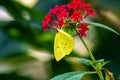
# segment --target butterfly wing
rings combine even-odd
[[[55,36],[54,45],[54,51],[55,59],[58,61],[62,59],[65,55],[69,55],[72,50],[74,46],[74,39],[71,37],[72,36],[62,30],[58,30],[58,32]]]

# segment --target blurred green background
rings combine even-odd
[[[65,4],[71,1],[69,0],[0,0],[0,80],[50,80],[52,77],[66,72],[82,70],[92,70],[91,67],[88,67],[77,61],[77,58],[81,57],[88,58],[87,52],[77,36],[74,37],[75,41],[75,47],[73,51],[70,56],[65,57],[65,58],[58,62],[56,62],[53,56],[53,47],[55,32],[51,31],[51,30],[44,32],[42,29],[41,21],[42,21],[49,10],[49,9],[55,7],[53,6],[57,5]],[[86,42],[95,55],[96,59],[103,59],[107,60],[111,62],[105,66],[107,68],[112,72],[114,73],[115,80],[117,80],[120,74],[120,36],[119,36],[104,29],[90,26],[89,25],[90,31],[88,31],[88,36],[84,38]],[[90,16],[87,21],[92,21],[101,23],[111,27],[120,33],[120,0],[84,0],[91,3],[93,7],[96,12],[95,16],[91,18]],[[97,80],[96,75],[94,76],[86,76],[88,77],[83,79],[85,80]]]

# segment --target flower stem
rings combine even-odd
[[[88,47],[83,39],[79,34],[79,33],[75,27],[74,29],[83,43],[89,54],[89,55],[93,62],[95,62],[96,61],[92,53]]]
[[[74,29],[78,35],[85,47],[88,52],[91,59],[92,59],[93,63],[96,62],[95,58],[92,53],[90,49],[89,49],[87,45],[83,39],[79,34],[79,33],[75,27]],[[92,64],[93,67],[96,71],[97,72],[100,79],[100,80],[104,80],[104,79],[101,69],[97,69],[97,67],[93,65]]]
[[[86,73],[88,74],[97,74],[97,72],[95,71],[91,72]]]
[[[100,72],[97,72],[100,79],[100,80],[104,80],[104,78],[102,72],[103,71],[98,71]]]

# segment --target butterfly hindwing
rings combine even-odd
[[[72,50],[74,46],[74,39],[71,37],[72,36],[62,30],[59,30],[58,28],[58,32],[55,36],[54,45],[54,51],[55,59],[58,61],[62,59],[65,55],[69,55]]]

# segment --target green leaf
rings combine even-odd
[[[104,59],[100,59],[98,60],[97,61],[97,65],[102,68],[104,66],[111,61],[104,61]]]
[[[120,80],[120,76],[119,74],[118,80]]]
[[[77,72],[70,72],[59,75],[51,79],[52,80],[81,80],[81,79],[84,75],[88,73],[89,72],[83,71],[79,71]]]
[[[103,62],[101,65],[101,67],[105,66],[106,64],[110,62],[111,61],[105,61],[107,62]]]
[[[81,80],[82,78],[86,73],[85,71],[84,73],[78,74],[71,77],[65,80]]]
[[[105,61],[103,60],[105,59],[100,59],[96,61],[99,62],[100,62],[100,63]]]
[[[79,58],[79,61],[84,64],[88,66],[91,66],[90,61],[90,60],[83,58]]]
[[[100,60],[95,60],[97,61],[93,64],[97,64],[95,65],[98,66],[100,68],[101,68],[106,65],[106,64],[110,62],[111,61],[104,61],[104,59],[98,59]]]
[[[93,26],[100,27],[108,30],[117,34],[118,35],[120,35],[120,33],[119,33],[113,29],[108,26],[106,26],[106,25],[94,22],[85,22]]]

